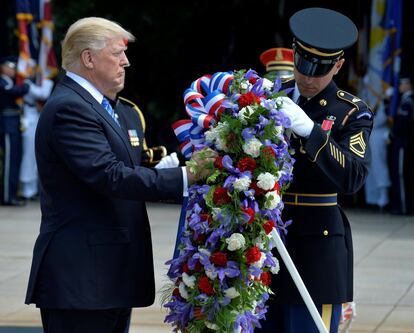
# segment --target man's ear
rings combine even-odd
[[[343,58],[341,59],[335,64],[334,69],[335,67],[334,75],[336,75],[339,71],[343,65],[345,61],[345,59]]]
[[[92,50],[86,49],[81,52],[81,61],[84,66],[88,69],[93,69],[94,67],[93,57],[91,51]]]

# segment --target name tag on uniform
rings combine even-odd
[[[129,129],[128,132],[129,137],[131,145],[134,147],[140,146],[139,145],[139,138],[136,130],[134,129]]]

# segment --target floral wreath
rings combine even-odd
[[[283,237],[290,222],[283,223],[281,213],[284,206],[281,197],[292,181],[293,160],[285,129],[290,127],[290,122],[280,110],[283,104],[281,97],[287,94],[281,90],[281,81],[277,78],[275,82],[259,77],[254,70],[235,72],[220,72],[213,75],[206,75],[196,80],[184,94],[186,110],[191,119],[181,120],[173,124],[174,132],[181,143],[180,148],[185,158],[190,158],[193,151],[209,147],[218,153],[212,174],[204,183],[191,186],[185,212],[185,225],[179,243],[177,257],[167,262],[170,266],[168,273],[171,283],[164,288],[163,302],[168,311],[165,321],[171,324],[176,332],[253,332],[256,327],[261,327],[260,320],[265,318],[267,300],[272,292],[270,288],[271,274],[278,274],[280,264],[270,251],[276,246],[271,234],[274,227]]]

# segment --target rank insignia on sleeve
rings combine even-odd
[[[130,129],[128,130],[128,134],[130,141],[131,145],[134,147],[140,146],[139,145],[139,138],[136,130],[134,129]]]
[[[349,147],[352,152],[358,156],[362,158],[364,158],[365,153],[366,149],[366,144],[363,137],[363,133],[362,131],[357,134],[351,137],[350,140],[350,145]]]

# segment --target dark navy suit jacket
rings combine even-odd
[[[26,299],[26,304],[33,303],[42,308],[69,309],[100,309],[147,306],[153,303],[155,293],[152,249],[150,228],[144,201],[173,199],[177,200],[182,196],[183,186],[182,169],[176,168],[159,170],[139,167],[143,138],[142,127],[137,113],[130,107],[118,101],[116,108],[122,128],[118,126],[98,102],[83,88],[66,76],[57,86],[48,100],[40,117],[36,133],[36,152],[41,188],[41,206],[42,216],[40,232],[35,245],[32,265]],[[136,139],[135,132],[139,138],[139,146]]]

